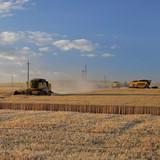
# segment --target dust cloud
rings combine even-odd
[[[61,81],[57,81],[51,82],[52,87],[52,91],[56,93],[62,93],[66,94],[73,93],[91,92],[95,90],[96,90],[96,86],[93,82],[87,81],[66,81],[68,80],[64,81],[63,80]]]

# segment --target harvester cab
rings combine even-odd
[[[28,87],[28,88],[24,90],[18,90],[14,92],[14,95],[52,95],[53,93],[51,90],[51,85],[47,80],[43,79],[34,79],[30,81],[28,85],[27,83]]]

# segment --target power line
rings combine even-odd
[[[87,64],[85,64],[85,80],[87,80]]]
[[[86,81],[87,79],[87,72],[88,68],[87,70],[87,64],[85,64],[84,67],[81,72],[82,72],[82,79]]]
[[[30,63],[28,58],[27,67],[27,88],[29,88],[29,84],[30,76]]]

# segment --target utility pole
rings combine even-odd
[[[85,64],[85,69],[84,67],[85,75],[85,80],[87,80],[87,64]]]
[[[106,88],[107,84],[107,79],[105,74],[104,76],[104,85]]]
[[[82,80],[88,81],[87,80],[87,64],[85,64],[84,67],[81,72],[82,72]]]
[[[29,88],[29,84],[30,76],[30,63],[28,58],[27,67],[27,88]]]
[[[14,84],[14,75],[12,75],[11,78],[11,85],[13,88]]]
[[[81,73],[82,71],[82,80],[84,80],[84,72],[85,74],[84,69],[82,69]]]

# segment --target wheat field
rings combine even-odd
[[[20,111],[1,109],[0,112],[0,160],[33,160],[37,159],[42,160],[61,160],[65,159],[74,160],[110,160],[114,159],[123,160],[134,159],[138,160],[147,159],[159,159],[160,153],[160,117],[151,115],[124,115],[102,114],[77,113],[73,112],[59,112],[37,111]],[[85,95],[75,95],[51,96],[14,96],[13,91],[18,88],[24,88],[20,85],[14,87],[5,85],[6,86],[0,86],[0,103],[11,103],[15,104],[17,103],[21,104],[30,103],[36,106],[36,104],[66,104],[74,106],[75,105],[115,105],[155,106],[153,105],[160,106],[160,89],[155,90],[149,89],[145,90],[129,89],[117,89],[97,90],[85,93]],[[105,95],[103,94],[112,94],[110,95]]]
[[[65,104],[80,104],[85,105],[83,104],[96,105],[107,105],[105,104],[114,105],[127,105],[148,106],[152,106],[157,105],[155,106],[160,106],[160,89],[130,89],[126,88],[122,89],[114,89],[96,90],[88,92],[85,92],[85,95],[74,95],[71,93],[70,95],[58,96],[26,96],[22,95],[20,96],[15,96],[14,97],[13,92],[18,89],[24,89],[25,85],[23,84],[15,84],[14,86],[10,86],[8,84],[4,85],[0,85],[0,104],[1,102],[20,103],[36,103]],[[63,88],[60,89],[63,90]],[[58,93],[60,92],[55,92]]]
[[[138,160],[147,159],[159,159],[160,155],[160,116],[144,115],[116,115],[94,114],[87,114],[66,112],[54,112],[26,111],[0,110],[0,159],[3,160],[13,159],[20,160],[26,159],[33,160],[37,159],[44,160],[48,159],[53,160],[61,160],[65,159],[74,160],[95,160],[99,159],[104,160],[108,159],[109,160],[114,159],[123,160],[134,159]]]

